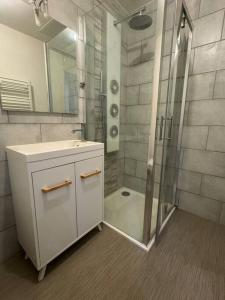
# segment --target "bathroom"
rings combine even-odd
[[[224,299],[225,194],[225,4],[223,0],[57,0],[0,0],[0,235],[0,299]]]

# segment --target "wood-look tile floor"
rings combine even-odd
[[[37,274],[31,263],[23,259],[21,254],[9,260],[0,267],[0,300],[47,299],[61,300],[68,299],[150,299],[177,300],[188,299],[192,300],[225,299],[225,227],[178,210],[169,223],[161,239],[160,243],[147,253],[105,226],[101,233],[94,231],[67,251],[48,266],[46,277],[41,283],[37,283]]]

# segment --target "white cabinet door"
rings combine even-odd
[[[103,215],[103,157],[98,157],[90,159],[75,163],[76,175],[76,188],[77,210],[77,216],[78,236],[80,236],[87,232],[88,230],[102,221]]]
[[[36,213],[40,258],[42,266],[44,265],[76,240],[77,236],[76,217],[75,184],[75,168],[73,163],[36,172],[32,174]]]

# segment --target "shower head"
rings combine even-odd
[[[139,11],[141,12],[137,15],[132,16],[128,23],[130,28],[136,30],[143,30],[151,26],[152,24],[152,18],[148,15],[143,15],[141,11]]]
[[[128,23],[130,28],[136,30],[143,30],[151,26],[152,24],[152,18],[148,15],[143,14],[143,13],[146,9],[145,5],[144,7],[140,8],[127,16],[118,20],[115,20],[114,23],[115,27],[116,26],[121,23],[127,20],[129,20]]]

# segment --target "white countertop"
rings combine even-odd
[[[33,144],[19,145],[5,147],[7,152],[12,151],[17,153],[23,156],[27,162],[53,158],[70,155],[74,155],[74,154],[97,150],[100,149],[104,149],[104,144],[95,142],[88,141],[72,140],[68,140],[64,141],[60,141],[40,143]]]

